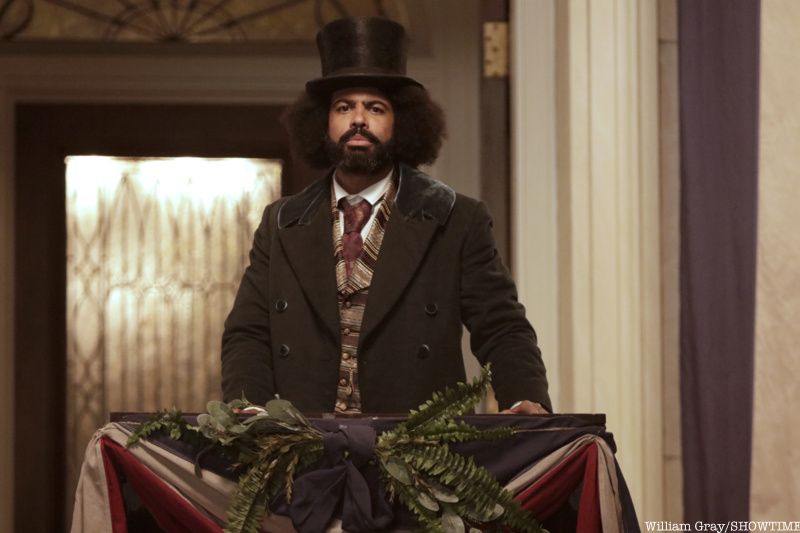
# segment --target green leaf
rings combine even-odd
[[[487,521],[492,521],[497,519],[501,516],[502,516],[505,510],[503,506],[499,504],[495,504],[494,508],[491,510],[489,515]]]
[[[270,418],[276,419],[276,420],[293,426],[297,425],[308,426],[309,424],[306,418],[287,400],[275,399],[270,401],[264,406]]]
[[[456,503],[460,500],[456,494],[441,486],[433,483],[430,483],[429,489],[432,495],[439,501],[445,503]]]
[[[418,500],[421,505],[427,509],[434,512],[438,512],[440,508],[439,504],[424,491],[420,491],[418,495]]]
[[[228,403],[228,406],[232,409],[244,409],[253,405],[244,399],[235,399]]]
[[[456,514],[450,511],[447,511],[442,515],[441,524],[442,527],[446,533],[465,533],[465,528],[463,520]]]
[[[235,416],[230,407],[223,402],[216,400],[208,401],[207,408],[208,414],[213,418],[215,422],[221,426],[223,430],[233,424],[235,420]]]
[[[387,461],[383,464],[387,472],[393,477],[405,485],[411,485],[412,483],[408,468],[405,462],[395,457],[389,457]]]

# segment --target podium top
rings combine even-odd
[[[602,413],[556,413],[558,414],[535,415],[477,414],[460,417],[468,421],[482,421],[483,425],[492,420],[504,421],[528,420],[533,418],[544,419],[563,419],[571,421],[570,426],[575,427],[595,426],[605,428],[606,424],[606,415]],[[304,415],[312,421],[319,420],[368,420],[389,423],[397,423],[407,418],[407,414],[389,414],[385,413],[377,414],[364,413],[357,415],[346,415],[331,413],[304,413]],[[149,412],[136,412],[119,411],[110,413],[110,422],[123,422],[142,423],[153,417],[157,413]],[[195,418],[199,413],[183,413],[186,418]]]

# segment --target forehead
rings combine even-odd
[[[331,104],[341,100],[354,101],[379,100],[387,104],[390,104],[390,100],[383,92],[376,88],[370,87],[354,87],[337,90],[331,96]]]

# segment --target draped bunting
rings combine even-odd
[[[120,486],[119,474],[123,474],[125,479],[131,486],[162,529],[173,533],[218,533],[221,527],[200,513],[186,500],[177,496],[169,486],[161,481],[149,470],[130,456],[121,445],[109,439],[102,439],[100,444],[106,466],[113,465],[116,475],[109,479],[110,504],[113,518],[113,533],[120,533],[128,531]]]
[[[505,441],[452,444],[455,452],[470,456],[496,476],[522,506],[541,518],[569,514],[580,531],[639,532],[637,518],[623,477],[613,457],[614,441],[604,428],[579,417],[558,415],[546,417],[485,416],[465,417],[466,422],[482,428],[513,424],[521,432]],[[198,451],[163,436],[154,436],[126,451],[122,446],[136,422],[113,423],[98,431],[87,450],[76,498],[72,532],[102,531],[127,532],[124,506],[120,505],[120,484],[124,482],[135,493],[161,529],[169,533],[186,531],[219,532],[223,528],[228,501],[235,487],[236,474],[218,456],[203,462],[202,478],[195,477],[193,461]],[[400,418],[363,418],[346,420],[312,420],[313,424],[325,433],[325,456],[318,468],[297,477],[291,505],[287,506],[284,500],[272,503],[275,514],[268,516],[261,528],[272,533],[414,529],[409,513],[396,503],[391,507],[381,492],[378,475],[369,463],[377,434],[394,426]],[[577,513],[569,508],[576,495],[580,498]],[[144,421],[148,417],[134,414],[126,418]]]

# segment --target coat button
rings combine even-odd
[[[421,359],[425,359],[429,357],[430,353],[430,348],[427,344],[423,344],[418,347],[417,353],[417,357]]]
[[[287,357],[290,353],[290,348],[287,344],[282,344],[279,349],[279,356],[283,358]]]
[[[438,305],[435,303],[427,303],[425,307],[425,311],[429,316],[433,316],[437,314],[438,312]]]
[[[275,309],[279,312],[284,312],[288,307],[288,302],[282,299],[278,299],[280,300],[276,300],[274,305]]]

